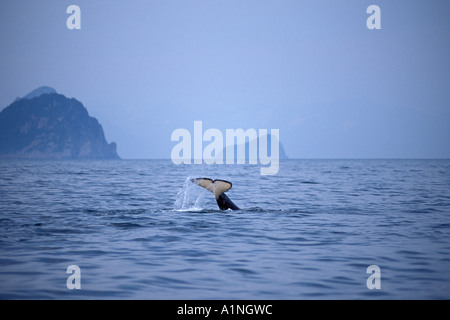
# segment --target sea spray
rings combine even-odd
[[[183,186],[183,189],[178,192],[176,200],[174,205],[174,209],[178,211],[199,211],[206,207],[205,205],[207,193],[204,189],[200,188],[195,184],[191,181],[193,177],[188,176],[186,179]]]

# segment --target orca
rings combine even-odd
[[[192,182],[212,192],[215,196],[218,205],[221,210],[229,210],[227,209],[236,210],[240,210],[240,208],[235,205],[228,197],[228,196],[224,193],[232,188],[232,183],[228,181],[218,179],[214,180],[207,178],[198,178],[194,179],[191,179]]]

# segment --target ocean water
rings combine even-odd
[[[175,165],[169,160],[119,160],[110,161],[0,161],[0,298],[5,299],[450,299],[450,160],[282,160],[278,176],[261,176],[259,165]],[[189,182],[190,177],[206,177],[226,179],[233,183],[233,187],[227,194],[242,210],[223,212],[219,210],[211,193]],[[67,281],[71,274],[66,271],[69,265],[79,265],[81,289],[68,289]],[[373,275],[366,270],[371,265],[379,266],[377,278],[368,282],[381,285],[379,289],[368,289],[367,280]]]

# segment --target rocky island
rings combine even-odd
[[[73,98],[68,98],[49,87],[40,87],[23,97],[16,100],[0,112],[0,158],[16,159],[20,158],[31,159],[119,159],[115,143],[107,143],[102,127],[96,118],[89,116],[88,112],[81,102]]]

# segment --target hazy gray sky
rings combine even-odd
[[[103,126],[108,142],[115,141],[122,158],[170,158],[171,149],[176,143],[169,139],[176,128],[185,128],[193,132],[193,120],[203,120],[204,131],[209,128],[278,129],[287,154],[292,158],[419,158],[450,157],[450,1],[312,0],[237,0],[200,0],[93,1],[1,0],[0,8],[0,108],[6,107],[15,99],[42,85],[51,86],[64,95],[77,98]],[[73,3],[81,8],[81,30],[70,30],[66,27],[67,7]],[[381,8],[381,30],[368,30],[366,8],[373,3]]]

